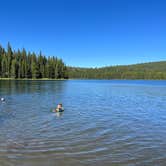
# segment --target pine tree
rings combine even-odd
[[[10,43],[8,43],[7,48],[7,75],[9,79],[10,75],[10,69],[11,65],[12,55],[13,54],[12,49]]]
[[[56,57],[50,57],[46,58],[40,51],[39,55],[37,55],[34,53],[28,52],[28,55],[24,47],[20,52],[19,48],[16,52],[15,50],[13,51],[11,46],[8,42],[7,49],[6,51],[0,44],[0,77],[9,78],[9,77],[14,78],[35,78],[33,79],[40,78],[60,78],[63,76],[62,72],[63,74],[62,70],[66,67],[64,63]]]
[[[11,78],[17,78],[17,64],[16,59],[13,59],[11,65]]]

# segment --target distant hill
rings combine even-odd
[[[60,59],[57,57],[48,57],[44,56],[41,52],[38,54],[32,52],[27,51],[23,48],[22,50],[18,49],[19,50],[13,50],[9,42],[6,49],[0,45],[0,79],[10,78],[13,79],[39,79],[43,78],[52,79],[65,79],[69,78],[82,79],[162,79],[166,80],[166,61],[154,62],[130,65],[110,66],[98,68],[88,68],[70,67],[66,66],[62,59]]]
[[[157,62],[153,62],[130,65],[111,66],[98,68],[86,68],[72,67],[68,67],[68,74],[69,78],[91,79],[166,79],[166,61],[161,61]]]

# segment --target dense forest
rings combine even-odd
[[[41,52],[39,54],[28,52],[25,49],[14,51],[11,46],[9,42],[5,50],[0,44],[0,78],[4,78],[25,79],[23,78],[32,79],[38,79],[42,78],[57,79],[69,78],[76,79],[166,79],[166,61],[146,63],[132,65],[101,67],[103,68],[83,68],[66,66],[62,60],[56,57],[48,57],[44,56]]]
[[[118,66],[114,66],[98,68],[83,68],[69,67],[68,70],[69,78],[73,78],[90,79],[166,79],[166,61],[162,61],[160,62],[155,62],[138,64],[132,65]]]
[[[68,76],[67,72],[67,68],[62,59],[58,59],[57,57],[45,57],[41,52],[37,55],[36,53],[27,52],[24,48],[21,50],[18,49],[17,51],[13,50],[10,44],[11,43],[8,43],[6,51],[1,45],[0,48],[0,77],[3,78],[9,78],[20,79],[26,78],[30,79],[47,78],[56,79],[67,78]]]

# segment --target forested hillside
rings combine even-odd
[[[0,77],[3,78],[17,78],[21,79],[26,78],[31,78],[35,79],[42,78],[48,78],[57,79],[66,78],[68,77],[67,72],[67,68],[62,59],[58,59],[57,57],[46,57],[40,52],[38,56],[36,53],[27,52],[24,48],[21,50],[16,50],[18,51],[13,50],[10,44],[8,43],[6,51],[1,45],[0,48]]]
[[[146,63],[131,65],[119,66],[115,66],[99,68],[82,68],[70,67],[68,68],[69,78],[74,78],[93,79],[166,79],[166,61],[162,61],[160,62],[156,62]]]
[[[68,67],[64,64],[63,60],[56,57],[48,57],[44,56],[41,52],[39,54],[28,52],[24,49],[15,51],[8,42],[7,49],[5,49],[0,45],[0,78],[4,78],[25,79],[23,78],[32,79],[46,78],[55,79],[69,78],[78,79],[166,79],[166,61],[146,63],[131,65],[118,66],[114,66],[98,68],[86,68],[72,67]]]

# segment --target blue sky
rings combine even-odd
[[[0,0],[1,7],[0,14],[1,18],[0,25],[0,44],[6,46],[8,40],[15,49],[24,47],[28,50],[38,52],[40,51],[47,56],[57,56],[62,58],[67,65],[85,67],[97,67],[113,65],[128,64],[155,61],[166,60],[166,1],[162,0]]]

